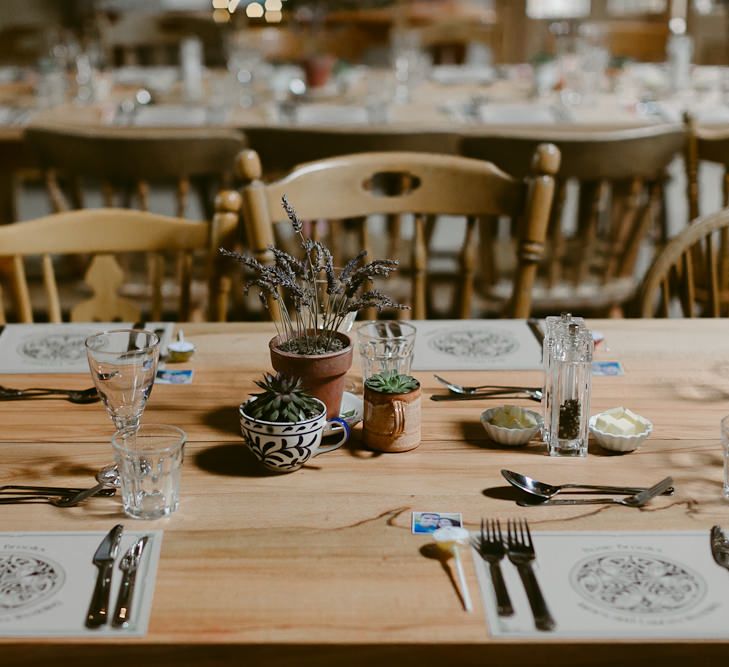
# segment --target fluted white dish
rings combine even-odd
[[[481,415],[481,422],[489,439],[499,444],[510,446],[520,446],[525,445],[532,440],[542,427],[543,423],[542,415],[534,411],[525,409],[524,411],[534,416],[537,422],[536,426],[525,428],[510,428],[502,427],[492,424],[490,420],[498,410],[503,409],[504,405],[485,410]]]
[[[594,436],[600,446],[608,450],[626,453],[631,452],[638,448],[642,442],[646,440],[652,432],[653,425],[650,421],[646,420],[645,430],[640,433],[633,435],[618,435],[605,432],[596,428],[596,421],[605,413],[601,413],[596,415],[591,416],[589,420],[589,430]]]

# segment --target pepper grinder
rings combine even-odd
[[[542,431],[542,436],[545,443],[549,444],[551,435],[552,403],[552,369],[551,365],[554,359],[555,352],[554,347],[558,339],[565,335],[570,324],[576,324],[584,328],[584,319],[580,317],[574,317],[568,312],[564,312],[557,316],[548,316],[545,321],[546,327],[542,353],[544,371],[543,394],[543,411],[544,423]]]
[[[585,457],[588,450],[588,423],[590,411],[591,383],[591,365],[594,346],[591,331],[573,321],[553,342],[550,363],[550,372],[547,378],[551,400],[550,409],[549,432],[547,439],[548,453],[552,456]]]

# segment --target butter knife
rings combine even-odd
[[[99,545],[93,557],[93,562],[98,569],[97,579],[87,615],[86,626],[90,628],[96,628],[106,623],[107,619],[110,589],[113,566],[118,551],[123,529],[122,524],[118,524],[112,528]]]
[[[127,551],[120,562],[119,567],[124,573],[120,587],[114,616],[112,620],[113,627],[119,627],[123,628],[128,626],[130,622],[132,604],[137,572],[143,552],[148,540],[148,536],[143,536],[132,545]]]
[[[540,346],[542,346],[544,341],[545,334],[541,327],[539,320],[535,318],[529,318],[526,322],[528,327],[536,339]]]
[[[711,530],[710,535],[710,543],[712,555],[716,563],[720,566],[729,570],[729,543],[725,537],[722,530],[718,525],[714,525]]]

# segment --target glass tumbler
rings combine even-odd
[[[409,374],[412,363],[416,331],[415,326],[406,322],[392,321],[369,321],[364,323],[357,329],[363,381],[373,375],[386,371],[395,371],[399,374]]]
[[[89,366],[94,383],[115,426],[118,431],[139,427],[140,420],[153,386],[159,357],[159,337],[153,332],[135,329],[122,329],[103,332],[88,337],[85,342]]]
[[[177,509],[179,504],[180,477],[184,454],[184,447],[187,437],[184,431],[174,426],[160,425],[143,425],[138,428],[119,431],[111,439],[116,464],[119,470],[123,508],[128,517],[151,520],[169,515]]]

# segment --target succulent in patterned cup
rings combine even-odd
[[[373,449],[385,452],[400,452],[414,449],[420,444],[421,434],[421,391],[419,381],[409,375],[398,374],[395,369],[373,375],[366,379],[364,385],[364,419],[363,436],[365,444]]]
[[[350,432],[348,424],[343,420],[338,418],[327,420],[326,407],[322,401],[303,391],[301,380],[278,373],[274,375],[265,373],[263,379],[255,383],[263,390],[239,406],[241,430],[246,443],[254,455],[267,469],[277,472],[291,472],[297,470],[313,457],[339,448],[348,440]],[[329,424],[334,432],[340,431],[339,441],[321,447],[323,431]]]

